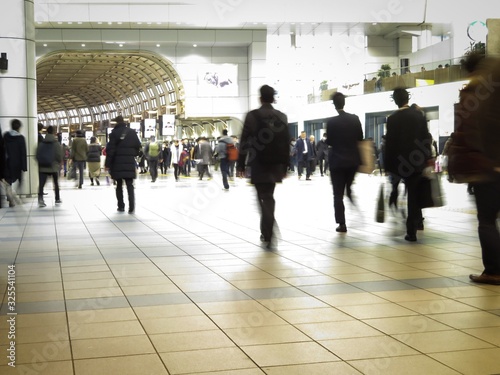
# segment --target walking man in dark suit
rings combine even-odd
[[[309,158],[311,154],[310,145],[309,141],[306,138],[306,132],[302,131],[300,136],[296,142],[295,148],[297,152],[298,172],[298,178],[301,179],[304,167],[305,167],[306,171],[306,180],[310,180],[311,171],[310,167]]]
[[[245,166],[249,166],[251,173],[251,182],[256,188],[258,202],[261,214],[260,227],[261,234],[260,238],[269,250],[274,246],[273,233],[275,219],[274,215],[275,207],[274,193],[275,187],[286,175],[289,162],[289,134],[287,116],[283,113],[273,108],[275,90],[267,85],[260,87],[260,99],[262,106],[258,109],[249,112],[245,119],[241,136],[239,160],[237,166],[237,170],[240,177],[244,174]]]
[[[329,145],[328,158],[331,180],[333,188],[334,207],[336,224],[339,224],[335,231],[340,232],[347,232],[345,216],[345,207],[343,201],[344,191],[350,200],[353,201],[351,191],[351,187],[357,170],[361,162],[358,146],[358,142],[363,139],[363,133],[361,124],[358,116],[348,113],[344,111],[345,97],[342,93],[338,92],[333,95],[333,103],[339,115],[329,119],[327,123],[326,143]]]
[[[417,241],[416,233],[418,228],[423,228],[422,220],[422,212],[418,202],[418,187],[423,171],[431,157],[431,144],[432,140],[428,128],[426,118],[417,108],[409,107],[409,92],[403,88],[395,88],[392,97],[399,109],[388,117],[387,122],[386,142],[384,159],[385,163],[385,169],[389,172],[404,180],[407,191],[407,205],[408,209],[406,225],[407,229],[405,240],[413,242]]]

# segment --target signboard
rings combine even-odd
[[[144,134],[144,138],[148,139],[152,136],[156,136],[156,119],[145,119],[144,122],[145,127]]]
[[[168,114],[164,114],[163,116],[162,114],[162,121],[163,125],[162,134],[164,136],[174,136],[175,134],[175,115]]]
[[[69,133],[67,132],[62,132],[61,135],[61,144],[65,144],[67,147],[69,144]]]
[[[237,64],[208,64],[200,66],[198,73],[198,96],[220,97],[229,96],[238,96],[238,68]]]
[[[88,144],[90,144],[90,140],[94,135],[93,131],[85,131],[85,137]]]

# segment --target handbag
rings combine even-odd
[[[418,203],[420,208],[441,207],[445,205],[445,201],[443,191],[441,187],[440,176],[434,173],[428,177],[421,177],[418,186]]]
[[[358,168],[358,172],[361,173],[371,174],[375,169],[375,148],[373,140],[369,139],[366,139],[358,142],[358,148],[361,160],[361,164]]]
[[[74,165],[75,164],[71,164],[71,166],[69,168],[67,175],[67,179],[70,180],[76,180],[77,176],[76,175],[76,169]]]
[[[380,185],[378,199],[377,198],[376,217],[376,222],[381,223],[385,222],[385,208],[384,187],[384,183],[381,183]]]

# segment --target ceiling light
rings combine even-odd
[[[77,23],[80,25],[83,23],[80,21]]]
[[[86,45],[82,43],[81,46],[83,47],[87,46]]]
[[[45,44],[43,44],[44,47],[48,47],[47,46],[46,42]]]
[[[193,44],[193,47],[197,47],[197,44]]]
[[[57,21],[57,24],[61,24],[63,23],[59,21],[58,23]]]
[[[38,21],[37,24],[39,24],[39,25],[43,23],[44,22]]]
[[[112,25],[112,22],[108,22],[108,25]]]
[[[157,22],[157,25],[161,25],[162,23],[161,22]]]
[[[122,22],[117,22],[118,25],[122,25]]]
[[[160,44],[156,44],[156,47],[160,47]]]
[[[100,25],[103,23],[99,21],[99,22],[96,23]]]
[[[68,25],[70,25],[74,22],[68,21],[70,22],[67,22]]]
[[[137,22],[138,25],[141,25],[143,23],[141,22]]]
[[[119,47],[123,47],[123,44],[119,44]]]

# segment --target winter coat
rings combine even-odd
[[[136,163],[135,158],[139,153],[141,143],[135,131],[127,127],[123,122],[115,126],[109,137],[109,141],[106,147],[106,156],[105,167],[110,169],[110,174],[113,179],[119,179],[136,178]]]
[[[88,145],[85,139],[85,138],[77,136],[78,137],[74,138],[72,143],[71,150],[71,156],[74,161],[86,161],[87,159]]]
[[[6,157],[5,177],[8,181],[13,182],[22,178],[22,171],[27,172],[27,153],[25,137],[16,131],[12,130],[4,134],[4,141]]]
[[[39,172],[44,173],[58,173],[60,170],[60,165],[63,157],[62,148],[61,146],[53,134],[46,134],[46,135],[43,141],[39,143],[53,143],[54,150],[55,152],[55,156],[54,161],[51,167],[45,167],[39,166]]]
[[[102,153],[102,150],[100,145],[96,143],[93,143],[88,146],[87,159],[88,162],[100,162],[100,157]]]

